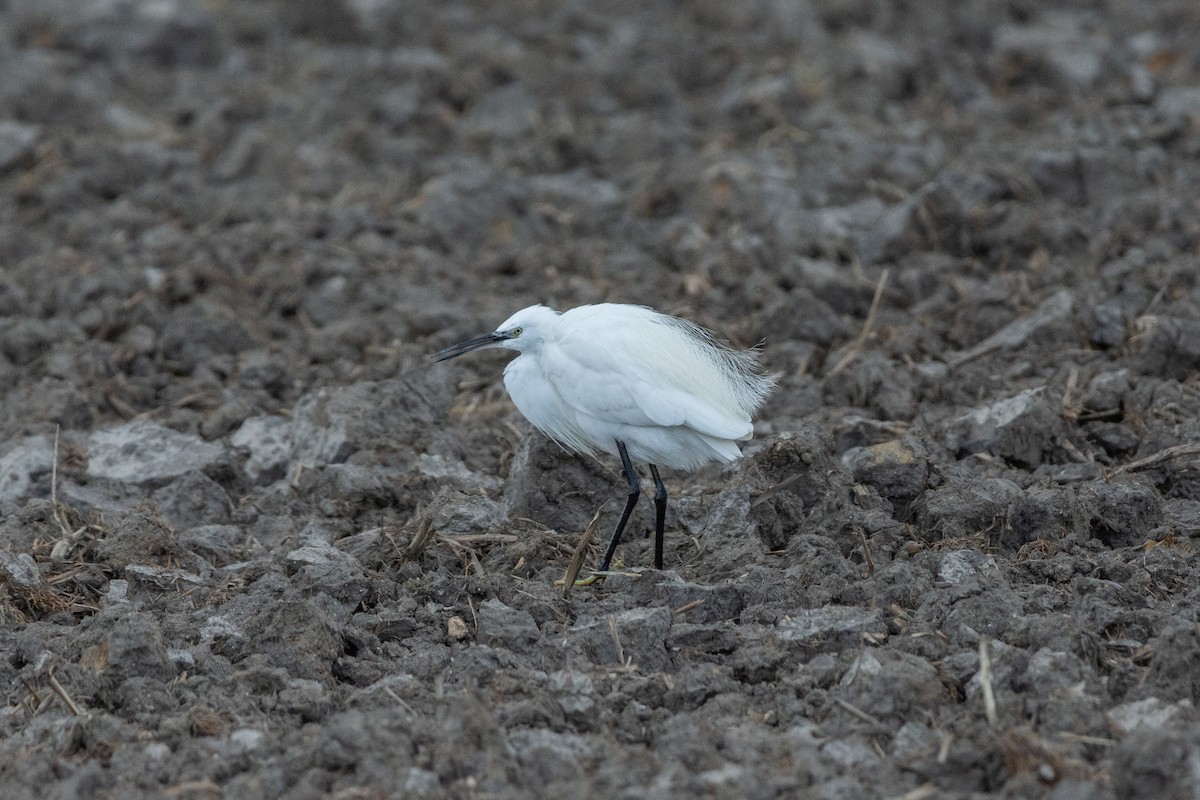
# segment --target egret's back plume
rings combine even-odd
[[[436,352],[433,359],[441,361],[481,348],[502,347],[521,353],[505,368],[505,386],[518,410],[536,427],[569,449],[583,453],[607,452],[620,457],[630,487],[626,506],[599,569],[605,572],[641,490],[632,460],[648,462],[656,487],[656,568],[662,569],[662,539],[667,495],[656,465],[690,470],[712,461],[728,462],[741,455],[737,443],[753,436],[752,416],[775,386],[775,377],[760,374],[757,350],[734,351],[694,324],[638,305],[603,304],[578,307],[562,313],[537,304],[517,312],[495,331]]]

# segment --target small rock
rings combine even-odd
[[[412,614],[386,608],[376,613],[361,613],[355,614],[353,620],[355,625],[363,629],[382,641],[402,641],[411,636],[418,630],[419,624]],[[464,638],[469,632],[465,623],[458,617]]]
[[[1120,476],[1105,482],[1091,482],[1080,489],[1080,498],[1090,513],[1090,528],[1093,535],[1109,547],[1126,547],[1142,545],[1149,537],[1149,532],[1162,523],[1164,517],[1163,498],[1153,487],[1136,478]]]
[[[161,742],[153,742],[145,746],[142,752],[148,762],[155,764],[163,761],[172,752],[170,746]]]
[[[1073,205],[1082,205],[1086,199],[1086,192],[1077,153],[1065,150],[1042,150],[1033,154],[1026,166],[1027,173],[1040,192],[1048,197],[1060,200]]]
[[[1172,122],[1193,125],[1200,123],[1200,88],[1189,86],[1177,86],[1166,88],[1159,92],[1155,105],[1155,110],[1163,117]]]
[[[113,103],[106,106],[104,110],[104,119],[114,131],[126,138],[151,138],[156,132],[154,123],[151,119],[136,112],[123,105],[117,103]]]
[[[246,538],[241,528],[234,525],[202,525],[184,530],[178,534],[178,541],[181,547],[205,557],[217,565],[228,563],[233,560],[235,548]]]
[[[1093,310],[1094,318],[1088,340],[1101,347],[1116,347],[1125,341],[1127,330],[1126,306],[1118,301],[1113,300],[1099,303]]]
[[[938,361],[923,361],[915,364],[914,369],[921,377],[930,382],[939,382],[945,380],[949,373],[949,367],[945,363]]]
[[[1167,703],[1155,696],[1145,699],[1116,706],[1108,710],[1106,715],[1111,725],[1124,735],[1139,730],[1161,730],[1184,712],[1179,703]]]
[[[47,437],[24,437],[11,443],[0,457],[0,501],[20,499],[27,496],[33,488],[35,479],[51,471],[53,467],[54,454],[53,445]]]
[[[523,83],[510,83],[491,90],[470,108],[460,122],[458,128],[461,135],[468,137],[492,137],[510,139],[528,134],[541,122],[537,99]]]
[[[886,626],[879,611],[851,606],[829,605],[821,608],[803,609],[780,620],[776,625],[775,636],[783,642],[794,642],[809,648],[824,650],[834,650],[862,641],[862,633],[886,634]]]
[[[258,750],[262,745],[266,735],[262,731],[250,728],[241,728],[232,732],[229,736],[229,742],[233,751],[243,753]]]
[[[208,524],[222,524],[228,522],[232,508],[232,500],[221,486],[202,472],[191,472],[155,491],[152,496],[153,503],[164,520],[173,528],[179,529]]]
[[[136,420],[120,426],[94,432],[87,439],[88,464],[87,473],[90,477],[139,484],[153,483],[209,467],[220,459],[223,449],[220,445],[207,443],[197,437],[184,434],[144,420]]]
[[[252,346],[254,340],[240,321],[215,314],[210,315],[196,312],[180,312],[166,318],[159,341],[161,356],[176,374],[191,374],[204,365],[221,356],[232,357]]]
[[[495,476],[470,470],[461,461],[451,460],[439,455],[423,453],[416,458],[414,465],[422,475],[444,482],[451,482],[464,491],[477,493],[481,489],[487,492],[499,491],[502,482]]]
[[[893,737],[892,754],[899,762],[912,765],[935,756],[941,744],[941,737],[926,724],[921,722],[910,721],[904,723]]]
[[[501,504],[477,493],[467,493],[448,487],[443,487],[429,502],[425,513],[431,518],[434,531],[443,534],[476,534],[491,530],[507,517]]]
[[[1021,650],[996,639],[990,639],[987,643],[991,672],[993,691],[997,688],[1010,686],[1014,675],[1025,666],[1026,654]],[[962,652],[959,662],[963,665],[969,665],[972,674],[964,687],[966,697],[982,709],[983,685],[983,678],[977,651]]]
[[[938,566],[937,580],[946,585],[958,585],[969,579],[986,584],[1006,583],[993,556],[974,550],[956,550],[943,554]]]
[[[332,703],[321,682],[310,678],[294,678],[288,681],[288,686],[278,693],[278,706],[289,713],[297,715],[301,720],[313,722],[326,719],[331,710]],[[326,727],[322,726],[321,731],[322,735],[329,735]]]
[[[464,620],[458,616],[452,616],[447,623],[447,635],[456,641],[460,641],[466,638],[469,634],[469,630]]]
[[[1001,536],[1011,537],[1011,541],[1005,538],[1004,543],[1018,549],[1025,544],[1035,541],[1061,539],[1071,532],[1074,519],[1072,510],[1078,506],[1067,489],[1057,486],[1039,486],[1029,488],[1016,497],[1009,508],[1006,530]]]
[[[165,68],[214,66],[220,55],[219,41],[215,15],[176,0],[166,0],[155,3],[118,3],[106,4],[89,9],[87,15],[64,18],[61,23],[62,46],[77,50],[89,57],[107,63],[125,63],[130,60],[137,60]]]
[[[168,648],[167,653],[168,657],[178,670],[185,671],[193,671],[196,665],[196,661],[195,657],[191,651],[183,648]]]
[[[592,748],[584,737],[568,732],[543,729],[525,729],[510,732],[508,738],[524,773],[532,778],[534,785],[545,786],[555,782],[564,782],[576,779],[582,769],[580,760],[592,755]]]
[[[329,525],[320,520],[311,520],[296,534],[296,539],[301,548],[308,547],[314,547],[322,551],[329,549],[333,544],[335,537],[335,532]]]
[[[0,120],[0,175],[16,166],[25,158],[32,153],[42,133],[42,126],[11,120]]]
[[[322,691],[322,681],[329,681],[331,667],[344,652],[345,644],[329,609],[330,604],[317,598],[300,600],[276,599],[269,603],[251,600],[251,595],[243,595],[238,598],[240,608],[236,611],[240,625],[232,629],[243,634],[214,639],[212,650],[236,663],[250,656],[263,657],[273,666],[284,669],[295,678],[302,679],[297,685],[301,687],[294,699],[307,711],[320,705],[310,692],[313,687],[328,702]],[[316,595],[322,591],[322,587],[314,581],[306,588]]]
[[[80,326],[72,320],[60,317],[45,319],[25,317],[19,318],[13,323],[0,328],[0,351],[17,365],[27,365],[47,356],[57,345],[68,342],[77,342],[85,339],[86,335]]]
[[[1097,373],[1090,381],[1083,402],[1085,408],[1094,412],[1120,410],[1125,396],[1131,391],[1132,387],[1128,368]]]
[[[512,608],[496,599],[489,599],[479,606],[479,631],[477,639],[480,643],[512,650],[519,653],[528,651],[541,637],[537,624],[529,612]]]
[[[569,173],[533,176],[529,180],[529,189],[535,197],[556,207],[570,207],[586,210],[592,213],[619,205],[623,198],[620,188],[612,182],[594,177],[581,170]]]
[[[906,438],[849,450],[842,456],[842,462],[852,473],[854,481],[874,487],[879,493],[890,501],[904,505],[916,498],[925,490],[930,474],[930,462],[927,453]]]
[[[1045,387],[1040,387],[1027,390],[971,411],[946,423],[943,429],[943,439],[946,446],[961,456],[985,451],[1023,467],[1036,467],[1042,462],[1044,451],[1063,427],[1061,415],[1046,396]]]
[[[400,796],[420,799],[440,797],[444,794],[441,777],[435,772],[415,767],[411,767],[402,773],[404,777]]]
[[[1194,536],[1200,532],[1200,501],[1188,499],[1169,499],[1164,503],[1165,524],[1186,532],[1189,535]]]
[[[938,679],[938,672],[927,660],[904,652],[883,649],[873,650],[868,649],[856,656],[833,690],[835,695],[845,700],[855,707],[868,712],[888,725],[898,727],[920,709],[935,709],[950,702],[950,695]]]
[[[417,449],[421,441],[442,422],[453,396],[450,371],[430,370],[410,370],[397,379],[377,382],[365,381],[342,387],[320,389],[302,397],[294,408],[292,424],[292,456],[307,467],[344,462],[352,454],[365,447],[378,447],[381,442],[393,442]]]
[[[584,531],[596,509],[590,502],[597,485],[607,486],[608,475],[601,476],[602,465],[597,460],[577,458],[538,432],[524,438],[509,466],[509,472],[504,489],[503,502],[504,514],[493,518],[521,517],[533,519],[561,530]]]
[[[661,577],[655,581],[655,595],[661,604],[670,608],[679,608],[689,604],[690,608],[686,615],[687,622],[696,624],[735,619],[743,610],[745,603],[744,592],[740,587],[726,583],[695,583],[684,580],[674,573],[658,573]]]
[[[911,370],[876,350],[868,350],[847,364],[846,368],[825,378],[823,382],[826,403],[851,406],[863,405],[874,415],[884,420],[911,420],[916,412],[916,403],[914,378]]]
[[[119,613],[121,609],[125,608],[129,601],[128,596],[129,584],[127,580],[121,579],[109,580],[107,592],[103,596],[103,603],[102,610]]]
[[[1138,728],[1111,748],[1109,773],[1112,777],[1107,796],[1124,800],[1143,800],[1188,799],[1193,798],[1200,771],[1200,753],[1196,752],[1196,737],[1200,730],[1193,721],[1185,727],[1175,726],[1168,728]]]
[[[567,633],[566,644],[595,665],[631,663],[642,670],[652,672],[664,668],[669,660],[665,645],[672,619],[670,609],[661,608],[636,608],[598,619],[581,617]]]
[[[1182,317],[1156,316],[1143,316],[1137,320],[1138,335],[1137,340],[1138,345],[1132,360],[1133,368],[1141,374],[1183,381],[1200,369],[1200,320]]]
[[[106,638],[107,648],[106,672],[125,679],[136,677],[143,677],[168,680],[176,675],[176,669],[168,655],[158,622],[150,613],[132,612],[118,621]]]
[[[866,226],[857,232],[856,244],[859,257],[864,264],[873,264],[886,261],[903,251],[918,235],[915,230],[922,204],[933,189],[926,185],[903,200],[878,214],[875,223]]]
[[[453,250],[481,245],[499,234],[505,239],[517,238],[519,224],[512,207],[513,196],[520,188],[511,180],[482,164],[474,165],[434,177],[422,186],[415,209],[416,221],[421,227],[434,233],[444,246]]]
[[[547,688],[557,701],[564,714],[573,719],[590,717],[595,708],[595,689],[592,681],[588,674],[576,671],[558,671],[550,674]]]
[[[240,642],[246,639],[245,634],[241,627],[226,615],[214,615],[205,620],[199,631],[200,641],[206,644],[212,644],[222,642]]]
[[[902,47],[894,37],[887,37],[865,29],[856,29],[851,32],[845,45],[847,54],[852,60],[857,71],[870,80],[872,85],[879,88],[887,99],[901,98],[910,89],[917,60],[913,53]]]
[[[1021,493],[1020,488],[1010,480],[995,478],[961,479],[955,478],[935,489],[928,491],[914,504],[914,527],[927,542],[954,540],[981,535],[987,532],[1000,531],[1010,505]]]
[[[246,450],[249,454],[244,466],[247,476],[256,483],[265,484],[284,477],[286,469],[292,458],[293,434],[291,421],[281,416],[267,415],[246,419],[230,438],[230,443],[235,447]]]
[[[1109,422],[1097,422],[1087,425],[1087,434],[1090,439],[1100,445],[1111,456],[1118,457],[1136,450],[1141,442],[1141,436],[1131,427],[1123,423]]]
[[[805,286],[800,286],[785,295],[776,297],[762,313],[762,329],[771,331],[781,339],[793,339],[814,345],[832,346],[853,336],[852,327],[844,316],[836,313],[830,305],[815,295]]]
[[[999,350],[1010,350],[1022,346],[1038,331],[1053,324],[1069,319],[1073,306],[1073,296],[1069,290],[1062,289],[1052,295],[1041,303],[1030,313],[1018,318],[971,348],[950,356],[947,360],[951,366],[957,366],[984,354]]]
[[[382,93],[375,101],[373,110],[376,117],[396,130],[402,131],[416,118],[421,108],[421,97],[419,87],[412,81],[399,86],[393,87]]]
[[[43,580],[40,571],[32,556],[27,553],[15,554],[7,550],[0,550],[0,577],[15,587],[30,589],[42,586]]]
[[[1008,24],[998,26],[993,35],[997,72],[1012,81],[1028,79],[1027,73],[1041,66],[1058,79],[1064,89],[1083,90],[1090,88],[1102,77],[1104,55],[1109,48],[1109,39],[1090,32],[1083,15],[1064,11],[1046,13],[1038,16],[1039,22],[1035,24]]]
[[[357,559],[330,545],[322,544],[301,547],[288,553],[286,558],[289,572],[306,591],[312,594],[323,593],[341,603],[356,606],[368,597],[372,589],[371,583]]]
[[[179,589],[184,586],[197,587],[206,585],[205,579],[196,574],[173,568],[166,568],[148,565],[130,564],[125,567],[124,573],[132,585],[149,585],[160,590]]]
[[[105,526],[105,535],[97,541],[95,547],[98,556],[112,568],[123,569],[130,564],[164,566],[178,562],[183,553],[174,531],[160,517],[141,508],[134,508]]]

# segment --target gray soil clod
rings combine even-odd
[[[1200,267],[1200,19],[1190,3],[778,2],[262,2],[9,0],[0,14],[0,764],[4,800],[120,798],[1006,798],[1112,800],[1194,797],[1200,761]],[[765,339],[764,363],[782,377],[740,462],[669,481],[667,571],[652,572],[652,501],[644,497],[606,581],[568,593],[556,586],[596,511],[600,528],[586,570],[620,510],[623,483],[615,463],[576,458],[529,429],[502,392],[500,355],[434,366],[425,357],[539,301],[562,308],[604,301],[643,303],[699,322],[744,348]]]

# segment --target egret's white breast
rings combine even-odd
[[[590,440],[580,431],[575,419],[575,411],[565,404],[557,388],[547,377],[541,366],[535,358],[523,354],[509,363],[504,372],[505,387],[518,411],[533,425],[547,435],[571,449],[584,453],[595,452],[598,443]]]

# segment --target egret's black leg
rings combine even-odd
[[[624,529],[637,502],[640,495],[640,482],[629,457],[624,443],[618,440],[617,445],[619,454],[628,483],[629,490],[626,505],[597,571],[604,572],[608,570],[616,549],[621,539]]]
[[[658,570],[663,570],[664,531],[666,506],[668,495],[657,468],[654,464],[649,464],[656,490],[654,497],[656,508],[654,567]]]

